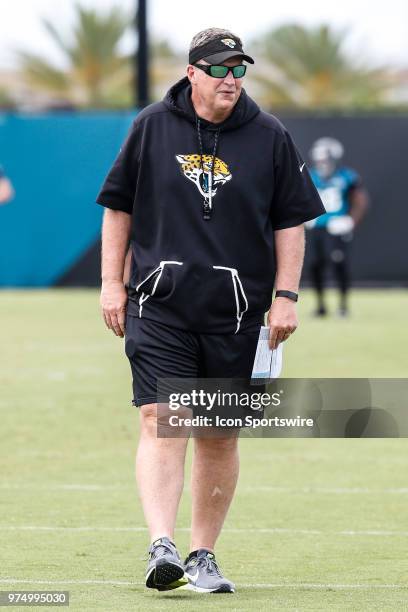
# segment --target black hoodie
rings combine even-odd
[[[132,214],[132,262],[129,289],[128,314],[196,332],[232,334],[256,330],[263,321],[264,314],[270,307],[275,276],[273,231],[295,226],[323,214],[325,210],[302,159],[286,129],[275,117],[262,111],[243,89],[230,117],[218,125],[197,118],[191,100],[191,87],[186,77],[171,88],[162,102],[152,104],[138,114],[97,198],[98,204]]]

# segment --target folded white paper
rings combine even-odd
[[[270,331],[268,326],[262,326],[260,330],[251,379],[256,385],[257,379],[275,379],[279,377],[282,369],[282,361],[283,343],[281,342],[276,349],[272,350],[269,347],[269,335]],[[258,380],[259,384],[264,381]]]

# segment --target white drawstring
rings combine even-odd
[[[151,293],[149,294],[142,293],[139,299],[139,318],[143,317],[142,316],[143,303],[151,296],[154,295],[166,264],[183,265],[182,262],[167,260],[163,260],[158,267],[154,270],[142,281],[136,287],[136,291],[153,276],[158,272],[159,272],[155,281],[153,285]]]
[[[231,277],[233,286],[236,305],[236,309],[237,325],[235,333],[238,333],[244,313],[248,310],[248,301],[244,291],[242,283],[239,277],[237,269],[223,266],[213,266],[213,269],[225,270],[231,273]],[[148,274],[148,276],[136,286],[136,291],[139,291],[140,287],[156,274],[158,274],[154,282],[151,293],[148,294],[142,293],[139,299],[139,318],[142,317],[143,304],[149,297],[154,295],[161,278],[165,265],[183,265],[183,262],[168,260],[163,260],[158,267]],[[238,290],[240,291],[242,299],[244,300],[245,308],[241,311]],[[211,205],[211,201],[212,187],[210,184],[210,207]]]
[[[239,331],[243,315],[248,309],[248,302],[240,279],[238,273],[237,269],[221,266],[213,266],[214,269],[220,269],[229,271],[231,274],[233,285],[236,304],[237,327],[235,333],[235,335]],[[244,299],[245,304],[245,308],[241,312],[239,300],[237,283],[238,283],[242,298]]]
[[[235,274],[232,275],[233,277],[234,286],[235,290],[236,298],[238,306],[237,309],[237,318],[238,320],[237,329],[235,333],[237,333],[239,330],[243,315],[248,309],[248,303],[242,284],[237,272],[235,269]],[[242,311],[239,310],[239,303],[236,286],[236,282],[238,282],[240,288],[241,294],[244,300],[245,304],[245,309]]]

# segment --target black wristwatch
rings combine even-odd
[[[298,301],[298,294],[294,292],[285,290],[277,290],[275,293],[275,298],[278,297],[284,297],[288,298],[293,301],[296,302]]]

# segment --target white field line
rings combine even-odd
[[[408,531],[374,530],[353,530],[331,531],[324,531],[312,529],[269,528],[224,528],[222,533],[248,534],[246,533],[263,534],[313,535],[334,536],[359,536],[408,537]],[[78,532],[147,532],[147,527],[124,527],[92,526],[65,527],[55,526],[41,526],[23,525],[19,526],[11,525],[0,525],[0,531],[25,531]],[[175,528],[180,532],[190,532],[190,528],[186,527]]]
[[[282,588],[299,589],[393,589],[408,589],[408,584],[359,584],[313,583],[238,583],[237,587],[245,588],[272,589]],[[0,584],[25,584],[48,585],[92,585],[127,586],[144,586],[144,582],[107,580],[63,580],[59,581],[22,579],[5,578],[0,580]],[[184,590],[182,586],[180,590]]]
[[[52,484],[48,485],[36,484],[7,484],[0,483],[0,489],[5,490],[49,490],[54,491],[58,490],[77,491],[101,491],[124,490],[132,488],[131,485],[127,486],[115,485],[80,484]]]
[[[244,493],[271,493],[310,494],[335,494],[339,495],[358,494],[375,494],[380,495],[389,494],[393,495],[408,494],[408,487],[376,489],[360,487],[298,487],[300,488],[288,487],[269,486],[268,485],[238,487],[237,494]],[[46,490],[91,491],[133,490],[133,484],[125,485],[111,485],[71,483],[63,484],[26,484],[0,483],[0,489],[7,490],[22,490],[26,489],[31,490]],[[189,491],[188,486],[184,490]]]
[[[262,485],[258,486],[253,486],[243,487],[237,490],[238,494],[241,490],[247,492],[272,492],[281,493],[304,494],[375,494],[408,494],[408,487],[394,488],[375,489],[360,487],[298,487],[300,488],[289,487],[265,486]]]

